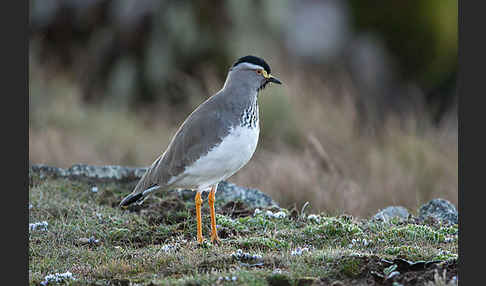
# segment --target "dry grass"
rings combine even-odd
[[[431,127],[427,120],[416,115],[405,120],[391,117],[387,120],[381,133],[375,136],[360,133],[355,130],[359,128],[356,109],[353,103],[351,90],[340,91],[328,89],[321,83],[304,85],[301,79],[297,78],[288,85],[286,90],[291,105],[299,116],[295,116],[295,122],[289,123],[298,126],[301,145],[296,148],[288,144],[277,144],[277,148],[261,148],[249,166],[236,175],[234,179],[237,183],[251,184],[259,187],[287,206],[295,202],[302,204],[307,200],[319,211],[339,212],[343,211],[355,215],[370,215],[380,208],[390,205],[403,205],[414,210],[422,203],[434,197],[442,197],[457,204],[458,167],[457,138],[457,129],[453,120],[440,128]],[[334,100],[336,96],[340,97],[338,101]],[[266,115],[263,109],[264,120]]]
[[[356,90],[350,85],[336,89],[319,79],[304,79],[304,75],[282,71],[279,75],[285,82],[284,86],[267,88],[260,98],[261,104],[262,128],[260,145],[250,163],[229,180],[238,184],[258,188],[269,194],[284,207],[300,206],[308,200],[315,211],[323,211],[334,214],[343,212],[359,216],[367,216],[388,205],[402,205],[414,210],[422,203],[434,197],[442,197],[457,205],[458,183],[458,155],[457,126],[454,118],[439,128],[430,127],[429,121],[419,114],[404,119],[389,117],[378,136],[365,132],[357,132],[361,128],[353,100]],[[135,113],[119,107],[83,105],[79,100],[79,89],[68,80],[56,77],[46,81],[39,69],[31,65],[29,131],[29,159],[31,163],[44,163],[64,167],[77,163],[135,165],[141,166],[148,165],[167,145],[178,124],[186,115],[187,111],[168,110],[166,106],[159,105],[156,111]],[[208,92],[214,92],[221,83],[212,81]]]

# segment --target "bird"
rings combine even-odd
[[[172,189],[188,189],[196,191],[195,202],[197,221],[197,243],[202,244],[204,240],[202,233],[201,206],[203,202],[200,194],[205,191],[209,191],[208,200],[211,218],[211,243],[222,243],[217,233],[214,204],[218,183],[233,175],[249,162],[256,149],[260,133],[258,95],[269,83],[282,84],[280,80],[272,75],[270,67],[262,58],[251,55],[239,58],[230,68],[222,88],[202,103],[185,119],[171,139],[166,149],[148,168],[130,194],[123,198],[119,205],[123,208],[135,203],[140,205],[151,194],[156,191],[166,191]]]

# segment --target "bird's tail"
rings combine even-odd
[[[120,202],[119,206],[122,207],[126,207],[133,203],[138,203],[136,204],[141,205],[148,196],[148,195],[154,191],[159,189],[160,187],[159,185],[155,185],[141,192],[133,192],[127,196]]]
[[[153,177],[153,173],[155,170],[160,159],[159,157],[145,173],[135,187],[133,191],[120,202],[119,207],[127,207],[133,203],[137,203],[138,205],[142,204],[145,199],[154,191],[158,190],[160,187],[156,182]]]

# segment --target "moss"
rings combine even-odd
[[[237,219],[242,223],[254,229],[256,229],[275,228],[276,224],[276,222],[262,215],[258,215],[258,216],[245,218],[241,218]]]
[[[383,233],[384,237],[399,244],[404,240],[417,241],[427,241],[431,242],[440,243],[445,241],[445,235],[439,232],[428,226],[424,225],[409,224],[404,226],[391,228]]]
[[[333,243],[338,241],[338,245],[344,247],[349,245],[353,238],[363,235],[362,229],[356,224],[351,222],[347,222],[346,220],[337,218],[326,218],[322,219],[320,224],[310,224],[304,227],[303,233],[308,241],[321,245],[327,241]]]
[[[385,253],[393,256],[400,257],[405,259],[414,261],[421,260],[428,258],[431,258],[429,254],[423,251],[420,247],[404,245],[404,246],[389,247],[384,250]]]
[[[458,233],[458,226],[456,225],[452,225],[454,226],[441,226],[438,230],[439,233],[445,235],[457,235]]]
[[[457,253],[455,253],[448,251],[439,251],[433,259],[434,260],[446,261],[451,260],[458,259],[458,257]]]
[[[341,260],[340,259],[339,268],[340,272],[344,275],[350,277],[356,277],[360,275],[362,271],[361,269],[361,265],[362,265],[361,259],[354,257],[347,257]]]
[[[238,219],[232,219],[229,217],[223,215],[217,214],[216,213],[216,218],[217,224],[221,225],[223,227],[227,227],[233,230],[238,231],[244,231],[248,230],[248,227]]]
[[[288,249],[290,244],[286,241],[284,241],[272,238],[260,237],[251,237],[253,238],[241,239],[237,241],[237,245],[242,249],[253,250],[277,250]]]
[[[356,225],[352,223],[344,222],[341,220],[331,218],[325,221],[322,227],[323,228],[323,232],[326,236],[330,238],[339,237],[352,237],[358,234],[362,234],[362,230]]]

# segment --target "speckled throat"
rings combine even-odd
[[[242,113],[240,119],[240,125],[243,127],[251,128],[255,128],[258,126],[259,122],[259,114],[258,101],[256,97],[255,99]]]

